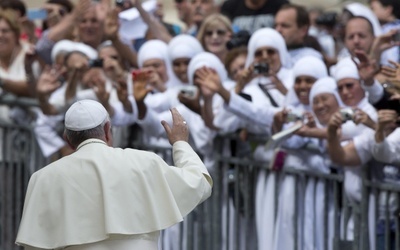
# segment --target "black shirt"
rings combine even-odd
[[[245,4],[245,0],[226,0],[221,7],[221,13],[229,17],[232,21],[234,26],[238,27],[241,30],[247,30],[252,33],[258,29],[266,27],[274,27],[274,17],[276,13],[282,5],[289,3],[288,0],[267,0],[267,2],[257,10],[249,9]]]

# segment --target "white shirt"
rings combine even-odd
[[[371,153],[374,158],[379,161],[391,164],[399,165],[400,163],[400,128],[398,128],[394,131],[380,143],[376,143],[372,145],[371,149]]]

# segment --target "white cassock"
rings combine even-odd
[[[32,175],[28,186],[21,223],[16,241],[18,245],[35,247],[41,249],[56,249],[72,246],[82,246],[75,249],[92,249],[90,244],[100,247],[111,246],[104,249],[117,249],[119,243],[128,245],[130,250],[143,249],[139,247],[147,243],[149,250],[157,248],[158,232],[179,222],[199,204],[211,195],[212,180],[206,168],[198,156],[186,142],[178,141],[173,146],[173,156],[176,167],[169,166],[156,154],[140,150],[114,148],[107,146],[103,141],[95,139],[89,139],[80,144],[76,152],[57,161],[38,171]]]
[[[362,169],[362,165],[358,166],[343,166],[344,174],[344,186],[345,194],[350,203],[356,203],[360,202],[361,198],[362,184],[362,178],[361,173]],[[343,146],[347,144],[349,140],[352,140],[355,136],[371,132],[371,129],[362,124],[356,125],[352,121],[348,121],[342,125],[342,139],[344,140],[342,143]],[[365,97],[358,103],[357,107],[367,113],[371,119],[375,122],[377,121],[377,112],[375,108],[369,103],[367,97]],[[341,238],[344,239],[344,231],[346,231],[346,240],[354,240],[354,220],[353,215],[351,212],[348,224],[346,225],[343,220],[342,223]],[[343,215],[340,219],[344,219]]]

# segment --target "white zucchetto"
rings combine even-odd
[[[104,107],[98,102],[93,100],[82,100],[74,103],[67,111],[65,117],[65,128],[72,131],[81,131],[91,129],[96,127],[103,123],[107,118],[108,114]]]

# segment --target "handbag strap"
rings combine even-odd
[[[258,84],[261,89],[264,93],[269,99],[272,105],[272,106],[276,107],[280,107],[279,106],[270,94],[268,90],[266,85],[264,84],[258,83],[260,84]]]

